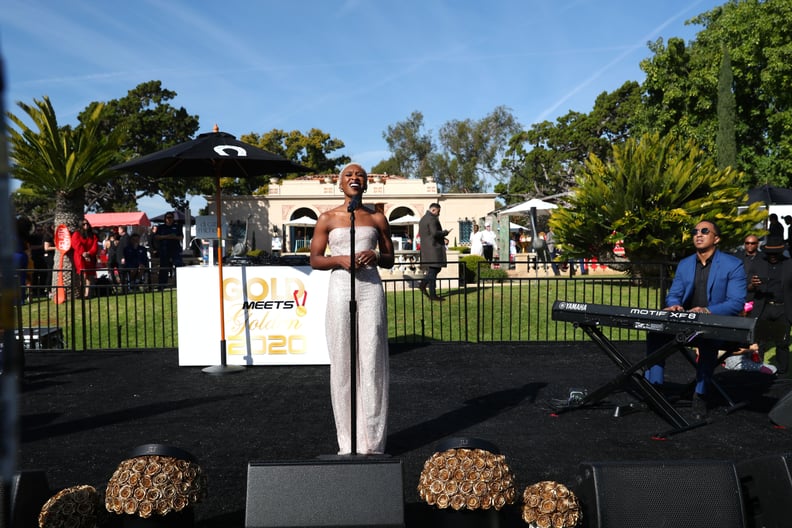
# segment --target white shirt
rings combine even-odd
[[[493,232],[491,228],[485,228],[485,230],[481,232],[481,241],[484,246],[494,246],[496,242],[496,236],[494,232]]]

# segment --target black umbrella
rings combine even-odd
[[[110,169],[127,172],[154,178],[175,177],[181,178],[214,177],[216,190],[216,230],[218,240],[222,239],[221,202],[221,177],[244,178],[268,174],[303,172],[311,170],[275,154],[237,140],[233,135],[219,131],[216,125],[214,132],[201,134],[196,138],[167,149],[134,159]],[[221,365],[204,368],[204,372],[215,374],[240,371],[245,367],[227,364],[224,315],[222,256],[222,244],[218,244],[217,256],[219,279],[220,321],[221,329]]]
[[[748,192],[748,203],[763,202],[768,205],[773,204],[792,204],[792,189],[782,188],[765,184],[763,186],[752,189]]]

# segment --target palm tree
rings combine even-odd
[[[20,102],[16,103],[31,120],[35,129],[30,127],[20,118],[9,112],[7,116],[17,128],[8,127],[11,143],[12,175],[37,194],[54,197],[54,224],[67,226],[72,233],[84,216],[85,184],[106,181],[111,175],[109,168],[116,159],[123,135],[120,129],[106,135],[100,127],[104,108],[100,103],[77,127],[59,127],[55,112],[49,99],[46,95],[42,100],[34,100],[33,106]],[[60,261],[60,250],[56,250],[56,266]],[[72,264],[65,258],[64,267],[69,270]]]

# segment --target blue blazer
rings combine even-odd
[[[737,315],[743,310],[746,296],[747,286],[746,276],[743,263],[739,258],[722,252],[716,249],[712,261],[707,287],[708,308],[713,314],[724,315]],[[692,307],[686,305],[692,296],[694,285],[697,255],[693,254],[681,260],[678,265],[674,279],[666,298],[665,306],[680,305],[687,309]]]

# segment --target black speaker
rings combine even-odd
[[[792,393],[790,393],[780,399],[773,408],[769,411],[769,417],[772,422],[778,425],[786,427],[792,427]]]
[[[792,452],[782,455],[770,455],[739,462],[737,466],[738,473],[743,489],[748,517],[748,526],[759,528],[784,528],[790,525],[789,507],[792,502]]]
[[[401,460],[382,457],[352,456],[310,461],[264,462],[253,461],[248,464],[245,528],[287,527],[404,527],[403,469]]]
[[[8,518],[11,527],[38,527],[38,517],[42,507],[52,495],[45,473],[39,470],[25,470],[15,474],[10,485],[0,484],[0,503],[9,510]]]
[[[662,528],[685,527],[708,528],[742,528],[747,525],[740,484],[735,465],[729,461],[676,461],[594,462],[581,464],[577,491],[583,512],[583,526],[590,528]]]

